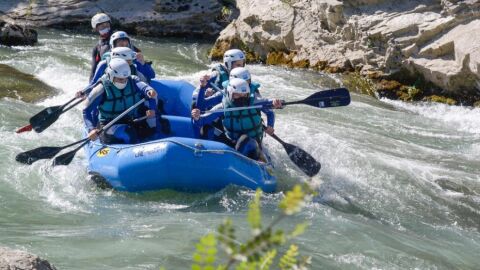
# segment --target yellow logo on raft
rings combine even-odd
[[[102,149],[97,152],[97,156],[99,157],[103,157],[109,154],[110,150],[109,148],[104,148]]]

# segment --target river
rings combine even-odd
[[[291,218],[280,227],[291,228],[293,223],[308,220],[311,224],[307,231],[296,240],[302,254],[312,256],[312,269],[480,269],[480,109],[425,103],[408,103],[377,99],[352,93],[352,103],[346,107],[319,109],[299,105],[277,110],[276,132],[279,137],[306,150],[322,163],[322,169],[315,179],[321,182],[318,195],[300,215]],[[43,133],[13,133],[17,128],[28,123],[28,118],[45,107],[64,103],[87,83],[90,63],[90,51],[97,39],[93,35],[75,34],[54,30],[41,30],[39,34],[39,45],[32,47],[0,47],[0,62],[30,74],[60,90],[57,94],[33,104],[10,98],[0,98],[0,155],[0,244],[29,251],[49,260],[59,269],[157,269],[162,265],[170,269],[189,269],[196,241],[203,235],[211,231],[226,218],[232,218],[242,236],[248,233],[245,216],[255,192],[237,187],[229,187],[219,192],[194,194],[166,191],[133,194],[99,190],[88,179],[85,156],[81,150],[70,165],[52,168],[49,161],[40,161],[30,166],[21,165],[13,160],[16,154],[36,147],[63,145],[80,139],[82,122],[80,106],[68,112]],[[138,38],[134,42],[152,62],[158,78],[183,79],[195,84],[200,74],[210,64],[206,55],[211,44],[183,39],[156,39]],[[254,81],[260,82],[263,96],[294,100],[303,98],[319,90],[341,86],[339,76],[260,65],[248,65]],[[278,192],[265,195],[262,200],[262,209],[266,222],[279,213],[276,207],[283,193],[299,181],[309,181],[290,161],[280,144],[267,137],[266,144],[273,155],[279,182]]]

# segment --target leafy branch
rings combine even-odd
[[[275,218],[266,227],[262,226],[262,218],[260,206],[261,190],[257,190],[254,198],[250,204],[247,214],[247,220],[250,227],[251,238],[242,243],[236,236],[236,231],[231,220],[227,219],[218,227],[216,233],[211,233],[201,238],[199,242],[196,246],[196,251],[193,256],[193,261],[192,270],[225,270],[234,268],[237,270],[269,270],[276,262],[279,269],[283,270],[294,269],[306,269],[311,262],[311,257],[300,257],[298,246],[294,244],[290,245],[287,251],[279,256],[277,249],[301,234],[307,229],[309,223],[303,223],[297,224],[293,230],[287,233],[280,229],[275,229],[276,225],[286,218],[300,212],[309,200],[310,201],[314,194],[314,190],[313,185],[305,184],[301,185],[296,185],[292,190],[287,192],[285,196],[279,204],[280,214]],[[226,264],[217,264],[217,256],[219,249],[226,255]]]

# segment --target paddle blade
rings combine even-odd
[[[60,165],[66,165],[70,164],[74,157],[77,151],[76,150],[72,150],[74,151],[71,151],[56,157],[53,162],[53,166]]]
[[[18,154],[15,158],[16,161],[21,163],[30,165],[31,164],[38,160],[43,159],[48,159],[53,157],[64,148],[60,147],[40,147],[35,149],[31,150]]]
[[[317,174],[321,168],[321,164],[315,160],[312,156],[302,149],[298,147],[288,143],[283,142],[283,145],[292,162],[298,166],[305,174],[311,177]]]
[[[16,133],[20,133],[27,132],[32,130],[32,125],[29,124],[29,125],[24,126],[18,129],[17,129]]]
[[[39,133],[46,129],[58,119],[62,112],[62,106],[54,106],[46,108],[32,117],[31,117],[29,121],[35,132]]]
[[[300,102],[300,103],[320,108],[336,107],[341,106],[346,106],[350,104],[351,100],[349,91],[345,88],[336,88],[338,89],[333,89],[321,91],[313,94]]]
[[[77,151],[80,149],[90,141],[88,138],[87,138],[80,141],[78,142],[83,142],[83,143],[73,150],[61,155],[56,157],[53,162],[53,166],[60,165],[66,165],[70,164],[74,157]]]

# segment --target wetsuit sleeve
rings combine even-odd
[[[254,105],[265,105],[261,110],[267,117],[267,126],[274,127],[275,119],[275,114],[273,110],[271,108],[272,100],[261,98],[262,97],[258,94],[255,94],[255,98]]]
[[[90,131],[96,127],[97,119],[94,118],[97,116],[98,107],[100,104],[103,98],[103,94],[104,90],[103,85],[100,84],[93,88],[93,89],[88,95],[86,100],[84,104],[84,108],[82,112],[85,125],[86,129]]]
[[[92,85],[96,83],[105,72],[107,65],[106,61],[104,60],[102,60],[97,66],[96,70],[93,77],[90,82],[90,85]]]
[[[89,82],[92,81],[93,78],[97,67],[97,65],[100,59],[97,59],[98,53],[99,53],[97,47],[98,46],[95,46],[92,51],[91,68],[90,76],[89,77]]]
[[[224,114],[224,112],[216,112],[214,113],[209,113],[199,116],[201,117],[197,120],[194,120],[192,119],[193,124],[197,127],[201,127],[205,125],[213,123],[213,122]],[[212,110],[223,109],[223,104],[219,104],[213,108],[212,109]]]
[[[144,75],[148,82],[156,76],[155,72],[151,66],[151,63],[145,63],[143,66],[139,61],[135,60],[134,61],[134,62],[137,68],[138,72],[142,73]]]
[[[134,77],[134,82],[136,86],[137,91],[148,101],[149,106],[148,106],[150,110],[156,110],[156,103],[154,98],[150,98],[147,96],[147,92],[151,90],[156,90],[152,88],[152,87],[145,83],[139,80],[138,77]]]
[[[204,108],[208,108],[214,106],[215,106],[222,102],[223,97],[223,93],[222,91],[218,91],[211,96],[204,99]]]
[[[263,108],[261,111],[266,114],[267,118],[267,126],[268,126],[273,128],[275,123],[275,114],[273,110],[268,108]]]

